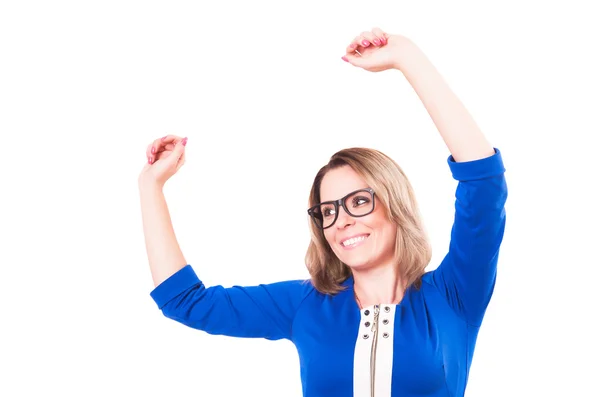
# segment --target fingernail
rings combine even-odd
[[[342,60],[346,61],[344,62],[349,62],[348,58],[346,56],[342,56]]]
[[[365,47],[369,46],[370,42],[366,40],[363,40],[362,43],[363,46]]]
[[[380,40],[376,39],[374,41],[375,45],[379,45],[378,46],[381,44]]]
[[[165,136],[161,138],[161,141],[163,141],[168,137],[166,136]]]
[[[188,138],[186,137],[182,140],[182,144],[185,146],[187,143]]]
[[[154,154],[155,154],[156,149],[153,147],[152,146],[151,153]]]
[[[151,164],[152,164],[152,162],[151,157],[148,157],[148,163]]]

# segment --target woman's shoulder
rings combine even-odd
[[[296,301],[301,301],[305,299],[309,296],[317,292],[311,280],[309,279],[289,279],[287,280],[278,281],[265,284],[261,284],[257,287],[264,288],[274,299],[288,299]]]

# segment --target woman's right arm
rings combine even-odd
[[[184,267],[186,262],[175,235],[163,191],[164,185],[168,179],[178,171],[185,161],[184,151],[187,140],[174,136],[169,136],[156,140],[149,145],[146,153],[148,161],[138,178],[138,184],[140,196],[141,211],[146,250],[153,281],[155,287]]]
[[[154,285],[156,287],[184,267],[187,263],[176,239],[162,187],[152,181],[144,180],[140,180],[139,186],[143,228],[147,255]]]
[[[154,286],[151,296],[165,316],[190,327],[214,334],[243,337],[274,339],[291,339],[293,321],[298,308],[306,296],[313,290],[312,285],[301,280],[246,287],[237,286],[230,288],[219,286],[206,287],[199,279],[193,269],[186,261],[177,241],[163,191],[164,184],[184,163],[184,145],[179,137],[157,140],[148,147],[147,156],[149,160],[138,180],[146,249]]]

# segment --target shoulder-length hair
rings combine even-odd
[[[382,204],[388,219],[397,226],[395,253],[397,268],[405,288],[412,286],[419,288],[421,284],[421,277],[431,259],[431,247],[422,221],[413,189],[401,167],[392,159],[378,150],[366,148],[349,148],[336,152],[326,165],[321,168],[316,175],[309,196],[309,208],[321,202],[320,189],[323,178],[328,171],[347,165],[360,175],[375,192],[376,199]],[[344,289],[342,283],[351,276],[350,268],[337,257],[326,240],[322,229],[318,228],[309,218],[309,224],[311,239],[304,259],[315,288],[322,293],[333,295]]]

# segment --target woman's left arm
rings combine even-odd
[[[395,35],[392,39],[396,47],[395,68],[401,71],[413,88],[425,107],[455,161],[460,162],[473,161],[494,155],[494,150],[468,111],[451,89],[440,74],[419,47],[405,37]]]
[[[505,224],[505,206],[507,191],[501,152],[490,145],[469,113],[422,51],[410,40],[403,36],[387,34],[376,28],[371,32],[363,32],[347,48],[343,59],[366,70],[376,72],[395,68],[402,72],[424,105],[450,152],[448,162],[452,175],[458,182],[455,197],[455,215],[449,250],[439,267],[428,277],[446,299],[451,307],[470,325],[478,326],[482,320],[495,285],[497,264],[500,245],[503,239]]]
[[[490,145],[468,111],[420,49],[410,41],[399,37],[396,68],[403,73],[424,105],[451,154],[447,160],[453,176],[458,182],[455,197],[455,214],[448,253],[440,265],[432,274],[433,282],[457,313],[471,325],[480,325],[494,289],[499,251],[505,229],[505,211],[504,206],[507,196],[504,168],[500,152]]]
[[[346,54],[341,58],[353,65],[372,72],[378,72],[391,69],[396,69],[402,72],[424,105],[447,146],[454,160],[460,162],[476,160],[493,155],[494,151],[465,107],[449,87],[435,67],[417,45],[405,36],[388,34],[375,27],[371,32],[363,32],[354,39],[346,49]]]

